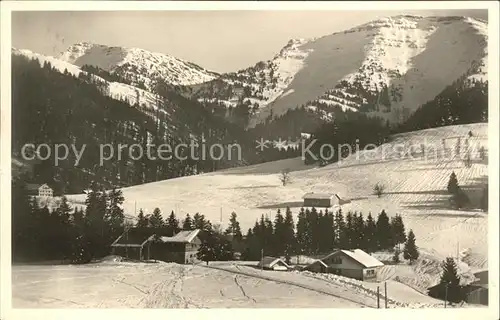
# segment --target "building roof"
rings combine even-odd
[[[474,273],[474,275],[477,280],[471,283],[472,285],[476,285],[481,286],[488,287],[488,270],[484,270],[482,271],[481,271]]]
[[[351,258],[366,268],[370,268],[374,267],[383,266],[384,264],[372,256],[360,249],[356,249],[352,251],[346,250],[338,250],[328,255],[322,259],[320,260],[324,260],[327,258],[340,252],[347,256]]]
[[[320,259],[317,260],[310,264],[310,265],[319,264],[323,265],[324,267],[328,267],[328,265],[327,265]]]
[[[114,241],[112,245],[118,246],[123,245],[142,245],[146,240],[150,239],[155,236],[164,236],[168,235],[171,231],[166,228],[151,228],[135,227],[127,230]]]
[[[286,262],[279,258],[269,256],[265,256],[258,264],[257,266],[259,267],[263,267],[272,268],[275,264],[280,263],[287,267],[287,268],[291,268],[290,267]]]
[[[303,197],[303,199],[321,199],[328,200],[332,198],[337,195],[324,193],[319,193],[309,192],[311,193],[306,193]]]
[[[192,242],[199,233],[201,229],[197,229],[193,230],[189,230],[181,231],[173,236],[163,236],[160,238],[162,242],[169,243],[175,242],[176,243],[188,243]]]
[[[31,183],[26,185],[26,189],[29,191],[38,191],[39,188],[45,185],[46,186],[50,188],[51,187],[46,184],[39,184],[35,183]]]

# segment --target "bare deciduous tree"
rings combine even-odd
[[[280,176],[280,180],[283,186],[285,186],[291,182],[290,170],[289,169],[285,169],[281,171]]]
[[[374,186],[373,191],[374,195],[378,195],[377,196],[379,199],[383,193],[385,189],[385,186],[379,183],[378,183]]]

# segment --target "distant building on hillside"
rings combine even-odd
[[[333,206],[338,206],[347,202],[344,201],[336,194],[316,193],[312,192],[304,195],[303,200],[303,207],[329,208]]]
[[[337,250],[321,259],[314,262],[304,268],[304,270],[321,273],[330,273],[339,275],[364,281],[372,281],[377,279],[378,269],[384,265],[383,263],[360,249],[356,249],[352,251],[348,250]]]
[[[257,265],[257,267],[267,270],[282,271],[287,271],[291,269],[291,268],[286,262],[279,258],[269,256],[265,256]]]
[[[53,197],[54,193],[52,188],[46,184],[28,184],[27,187],[28,194],[33,196],[48,197]]]
[[[201,241],[198,236],[200,231],[199,229],[186,231],[181,231],[174,235],[169,234],[169,231],[165,228],[139,228],[135,227],[127,230],[111,244],[112,250],[112,254],[121,256],[135,260],[158,260],[168,262],[175,262],[181,264],[186,264],[191,263],[197,260],[196,255],[201,245]]]

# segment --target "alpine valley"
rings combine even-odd
[[[362,146],[371,143],[379,145],[390,139],[392,134],[450,125],[488,121],[487,59],[488,25],[486,21],[465,17],[427,17],[400,15],[373,21],[348,30],[313,39],[292,39],[273,57],[240,71],[220,74],[179,58],[135,48],[114,47],[86,42],[76,43],[56,57],[45,56],[25,49],[12,48],[13,172],[30,172],[36,181],[54,181],[62,193],[78,193],[96,178],[106,185],[128,186],[233,167],[300,156],[299,143],[302,139],[316,138],[324,142],[351,143],[358,139]],[[98,146],[104,144],[135,144],[188,143],[193,139],[198,142],[217,143],[240,143],[243,157],[237,160],[200,160],[187,154],[187,160],[154,161],[147,159],[135,161],[129,155],[98,167]],[[63,144],[87,145],[84,156],[76,167],[74,158],[63,161],[63,165],[55,166],[53,155],[46,161],[31,163],[20,158],[21,147],[27,143]],[[272,141],[284,139],[279,148],[255,149],[255,140],[261,138]]]

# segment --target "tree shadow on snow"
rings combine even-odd
[[[467,214],[465,213],[460,213],[460,211],[456,212],[458,213],[438,213],[432,214],[433,217],[437,217],[456,218],[472,218],[476,219],[478,218],[482,218],[487,215],[486,214],[481,212]]]
[[[435,166],[431,166],[427,167],[424,167],[408,169],[396,170],[398,172],[405,172],[422,171],[441,171],[444,169],[440,168],[436,168]],[[446,168],[452,170],[455,169],[461,169],[464,167],[462,166],[457,166],[453,167]]]
[[[258,186],[244,186],[240,187],[222,188],[218,189],[221,190],[228,190],[245,189],[252,189],[269,188],[274,188],[279,186],[281,185],[260,185]]]
[[[410,209],[429,210],[452,210],[448,197],[446,198],[436,200],[432,200],[425,202],[409,202],[403,203],[402,207]]]
[[[299,208],[303,207],[303,201],[296,201],[294,202],[286,202],[274,204],[260,206],[256,208],[260,209],[286,209],[286,207],[295,208]]]
[[[389,191],[383,193],[387,195],[396,194],[414,194],[419,195],[417,194],[423,195],[427,194],[428,195],[448,195],[448,192],[445,190],[427,190],[423,191],[411,191],[397,192],[393,192]]]

